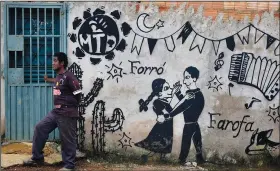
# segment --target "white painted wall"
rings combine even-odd
[[[202,134],[203,148],[207,157],[210,157],[216,150],[221,157],[225,154],[229,156],[235,152],[242,156],[246,157],[245,149],[249,144],[252,132],[244,132],[245,125],[243,125],[239,134],[236,138],[232,138],[238,133],[230,128],[226,130],[217,129],[217,125],[219,120],[241,121],[244,115],[250,115],[244,121],[253,122],[252,129],[262,131],[269,129],[273,129],[273,133],[269,139],[279,143],[279,122],[269,121],[266,111],[268,107],[274,104],[278,107],[279,101],[279,95],[272,101],[266,100],[260,91],[252,87],[234,83],[234,87],[230,89],[232,96],[229,96],[228,89],[229,80],[228,75],[231,57],[234,54],[240,54],[243,52],[252,53],[257,56],[279,61],[279,56],[275,56],[273,51],[279,43],[279,41],[273,43],[269,49],[266,49],[266,35],[256,45],[254,42],[255,29],[251,27],[249,44],[242,45],[237,35],[234,37],[236,45],[235,51],[230,51],[226,45],[226,41],[221,41],[218,54],[224,51],[224,64],[220,70],[216,72],[214,69],[214,62],[217,58],[211,41],[206,41],[205,46],[201,54],[199,53],[197,48],[191,51],[189,49],[195,35],[193,31],[182,46],[181,39],[176,40],[180,32],[174,36],[176,48],[172,53],[167,50],[163,39],[158,41],[152,54],[150,56],[147,40],[144,40],[140,56],[131,51],[134,35],[132,31],[126,38],[127,46],[124,52],[115,51],[115,57],[111,62],[101,56],[102,60],[98,65],[92,65],[90,61],[90,55],[86,55],[83,59],[79,59],[72,53],[79,45],[71,42],[68,38],[68,54],[71,61],[79,64],[84,72],[83,77],[83,93],[87,94],[90,90],[96,78],[100,78],[104,79],[104,86],[95,100],[90,106],[86,108],[86,145],[87,149],[91,149],[91,132],[92,111],[97,100],[103,100],[106,104],[106,108],[105,115],[109,117],[115,108],[121,108],[125,116],[123,130],[113,133],[106,133],[107,150],[112,149],[125,150],[118,146],[123,131],[131,138],[131,142],[137,142],[144,139],[148,134],[156,122],[156,116],[152,109],[152,103],[150,103],[148,112],[139,112],[139,106],[138,101],[142,98],[146,99],[151,94],[151,84],[153,80],[159,77],[164,78],[172,85],[179,80],[182,84],[182,74],[185,68],[189,66],[196,66],[200,71],[200,77],[198,81],[198,87],[200,87],[205,97],[205,107],[199,119]],[[233,19],[223,22],[220,14],[215,21],[205,17],[204,18],[201,7],[196,13],[191,7],[185,11],[181,8],[174,11],[171,10],[165,13],[158,13],[158,8],[152,5],[148,8],[140,7],[139,13],[134,12],[135,6],[130,7],[123,3],[94,3],[88,2],[86,3],[77,2],[73,3],[69,3],[68,26],[68,33],[78,33],[72,27],[72,22],[75,17],[83,18],[83,13],[87,8],[91,8],[91,13],[98,7],[104,6],[107,14],[115,10],[120,10],[122,14],[118,23],[127,22],[132,28],[137,33],[144,36],[154,38],[164,37],[170,35],[183,25],[186,21],[190,22],[195,32],[210,39],[222,39],[234,34],[249,24],[248,17],[239,22]],[[273,17],[273,13],[265,13],[262,17],[256,16],[252,22],[253,25],[271,35],[275,37],[279,37],[279,21]],[[141,62],[141,66],[148,66],[161,67],[165,61],[164,73],[160,76],[154,73],[150,75],[131,74],[131,64],[128,60]],[[182,113],[174,118],[174,139],[172,155],[177,158],[180,151],[181,139],[184,121]],[[147,13],[150,15],[146,20],[148,26],[153,26],[160,18],[164,23],[164,27],[152,31],[148,33],[144,33],[139,30],[136,25],[137,17],[142,13]],[[114,63],[117,67],[121,62],[120,66],[126,74],[116,82],[113,78],[108,79],[108,72]],[[208,88],[207,84],[216,74],[223,85],[222,85],[218,92]],[[245,109],[244,104],[250,101],[253,96],[261,100],[261,103],[255,103],[250,110]],[[217,123],[215,128],[210,128],[210,116],[207,112],[214,113],[221,113],[221,117],[215,116],[214,118]],[[131,143],[132,147],[127,147],[127,152],[143,152],[140,148],[136,147]],[[189,156],[193,157],[195,153],[192,144],[192,150]]]

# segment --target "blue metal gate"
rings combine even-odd
[[[52,85],[44,81],[44,74],[54,78],[55,74],[52,68],[52,57],[55,51],[66,51],[66,27],[65,4],[59,3],[44,3],[6,3],[5,8],[5,17],[6,21],[5,38],[6,51],[5,56],[5,90],[6,96],[5,100],[6,112],[6,139],[14,141],[27,141],[32,140],[34,128],[35,124],[39,121],[51,110],[53,106]],[[57,139],[58,135],[58,130],[56,130],[50,135],[49,140]]]

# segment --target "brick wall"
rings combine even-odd
[[[211,16],[214,20],[218,13],[224,13],[224,18],[225,20],[229,18],[231,16],[236,19],[239,20],[243,19],[246,16],[248,16],[250,20],[253,19],[256,14],[263,15],[261,14],[265,11],[275,10],[275,17],[280,17],[279,13],[280,11],[280,2],[211,2],[207,1],[209,2],[187,2],[186,4],[186,8],[190,7],[188,6],[193,6],[195,10],[201,5],[205,6],[204,7],[204,15],[207,16]],[[174,6],[178,7],[184,2],[153,2],[158,5],[161,12],[168,10],[170,6],[174,5]],[[146,2],[140,2],[145,5],[148,6],[149,2],[145,1]]]

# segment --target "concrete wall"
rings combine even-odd
[[[103,153],[107,151],[115,150],[128,154],[145,154],[149,152],[135,145],[146,138],[154,127],[151,135],[164,132],[168,134],[173,134],[172,144],[166,134],[162,139],[164,143],[159,142],[154,138],[149,141],[159,152],[163,144],[172,146],[171,157],[178,158],[181,148],[182,134],[185,123],[183,113],[178,114],[173,118],[173,122],[158,124],[159,118],[153,108],[158,112],[169,113],[179,101],[175,95],[171,102],[165,103],[159,102],[166,92],[153,92],[153,88],[161,87],[160,82],[154,80],[161,78],[165,80],[171,88],[179,81],[182,86],[181,92],[184,96],[188,88],[184,83],[184,72],[187,67],[192,66],[198,69],[200,75],[195,84],[200,89],[205,101],[203,106],[201,101],[190,102],[193,110],[202,110],[198,122],[201,130],[203,155],[208,159],[216,155],[231,162],[236,162],[239,157],[249,158],[253,153],[260,155],[268,151],[270,156],[279,156],[279,84],[279,20],[274,17],[273,13],[264,13],[261,17],[257,16],[251,21],[246,18],[239,22],[233,19],[223,22],[221,14],[214,20],[203,16],[203,8],[199,8],[195,13],[192,7],[186,9],[182,7],[158,14],[158,7],[151,4],[147,9],[140,5],[139,13],[135,12],[136,6],[129,3],[103,2],[68,2],[67,51],[70,62],[70,70],[74,72],[80,80],[83,87],[84,102],[81,108],[85,110],[85,149]],[[192,142],[189,157],[194,159],[196,151]],[[186,118],[194,112],[185,112]],[[249,65],[253,62],[257,61],[255,65]],[[237,75],[233,77],[235,68]]]
[[[68,33],[70,33],[68,41],[68,53],[71,63],[76,63],[83,71],[82,79],[83,91],[85,95],[90,92],[94,82],[99,78],[103,79],[103,86],[94,100],[86,107],[85,116],[86,137],[85,142],[87,149],[92,149],[92,142],[96,148],[101,146],[96,144],[98,140],[104,137],[94,138],[95,142],[91,141],[92,119],[100,111],[95,106],[102,106],[98,101],[105,101],[104,139],[106,143],[105,150],[116,149],[121,151],[143,153],[147,152],[134,144],[145,139],[157,122],[157,116],[152,107],[159,107],[152,102],[160,97],[155,96],[147,106],[147,111],[140,111],[139,99],[145,100],[152,94],[152,82],[158,78],[163,78],[172,87],[178,80],[183,85],[183,95],[186,87],[183,83],[183,74],[185,69],[190,66],[196,67],[201,72],[196,84],[201,90],[205,99],[205,104],[198,121],[201,130],[204,155],[208,158],[218,152],[220,157],[225,156],[233,157],[234,152],[245,158],[254,153],[260,154],[270,147],[267,142],[279,142],[279,93],[275,95],[275,90],[279,92],[279,26],[279,22],[272,13],[265,12],[262,17],[256,16],[251,23],[247,18],[239,22],[232,19],[223,23],[221,14],[213,21],[209,18],[202,16],[203,8],[199,8],[196,14],[191,7],[185,11],[183,7],[160,14],[157,7],[152,5],[146,9],[142,6],[138,13],[134,12],[135,6],[129,6],[124,3],[70,3],[68,18]],[[180,152],[184,121],[182,112],[173,118],[173,134],[172,155],[177,158]],[[98,20],[92,23],[98,22],[110,25],[108,32],[99,31],[91,32],[87,23],[95,18],[83,18],[84,12],[90,7],[90,13],[104,11],[111,19]],[[120,36],[118,42],[126,44],[124,51],[119,50],[114,43],[111,48],[109,44],[105,46],[110,50],[115,46],[112,51],[114,57],[105,51],[100,53],[99,46],[103,48],[106,43],[99,40],[93,32],[99,32],[103,34],[109,34],[108,39],[117,40],[113,37]],[[274,91],[275,97],[266,98],[267,92],[261,85],[269,85],[268,80],[264,84],[259,77],[265,75],[266,66],[271,66],[269,60],[276,61],[277,65],[273,66],[274,74],[267,76],[268,79],[276,80],[271,84],[275,84]],[[244,62],[242,70],[247,69],[248,73],[245,81],[231,76],[237,66],[236,59],[243,59],[248,55],[249,62],[264,59],[262,63],[258,61],[255,67],[248,64],[246,68]],[[113,115],[119,112],[112,113],[117,108],[121,110],[124,117],[123,121],[109,124],[105,122],[107,118],[114,122]],[[279,146],[275,146],[277,150],[272,150],[271,155],[279,156]],[[131,28],[130,33],[124,36],[124,30],[128,24]],[[80,25],[74,30],[72,22],[80,20]],[[173,109],[178,101],[175,96],[170,104]],[[120,18],[116,19],[110,13],[121,12]],[[252,137],[257,137],[265,139],[258,144]],[[110,130],[114,124],[119,125],[121,129],[115,128],[112,134]],[[195,152],[193,144],[189,156],[194,157]],[[170,127],[165,125],[161,129],[170,132]],[[79,37],[83,35],[93,36],[92,43],[88,37]],[[130,139],[126,142],[122,141],[123,135]],[[92,49],[88,48],[87,43],[92,44]],[[115,22],[119,30],[113,28]],[[269,46],[268,39],[274,42]],[[192,104],[199,108],[199,103]],[[74,34],[78,38],[74,42]],[[273,108],[276,113],[273,116]],[[252,150],[261,149],[257,152]],[[237,73],[241,72],[239,67]],[[249,150],[245,152],[247,146]]]

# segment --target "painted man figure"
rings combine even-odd
[[[75,165],[76,149],[76,130],[78,114],[78,107],[80,100],[80,96],[81,90],[77,79],[71,72],[66,70],[68,63],[67,54],[60,52],[54,54],[53,63],[53,68],[57,74],[56,78],[49,78],[46,76],[44,77],[45,81],[54,83],[53,89],[54,99],[54,109],[47,114],[45,118],[38,123],[35,127],[33,139],[32,154],[32,158],[26,161],[24,161],[24,165],[39,165],[44,163],[43,149],[50,133],[58,127],[60,134],[62,159],[65,165],[60,171],[69,171],[74,170]]]
[[[174,90],[176,94],[180,101],[178,103],[170,113],[165,116],[167,118],[171,118],[182,112],[183,112],[185,122],[182,139],[181,150],[179,158],[180,163],[184,165],[186,161],[190,149],[191,143],[191,139],[193,139],[194,144],[196,151],[196,157],[197,163],[201,164],[205,162],[202,155],[202,146],[201,133],[199,125],[197,121],[204,108],[204,98],[202,93],[198,87],[197,88],[196,82],[199,77],[199,72],[197,68],[191,66],[185,69],[184,74],[184,78],[183,83],[186,85],[187,89],[185,97],[181,94],[180,87],[175,85]],[[193,97],[190,99],[188,98]]]

